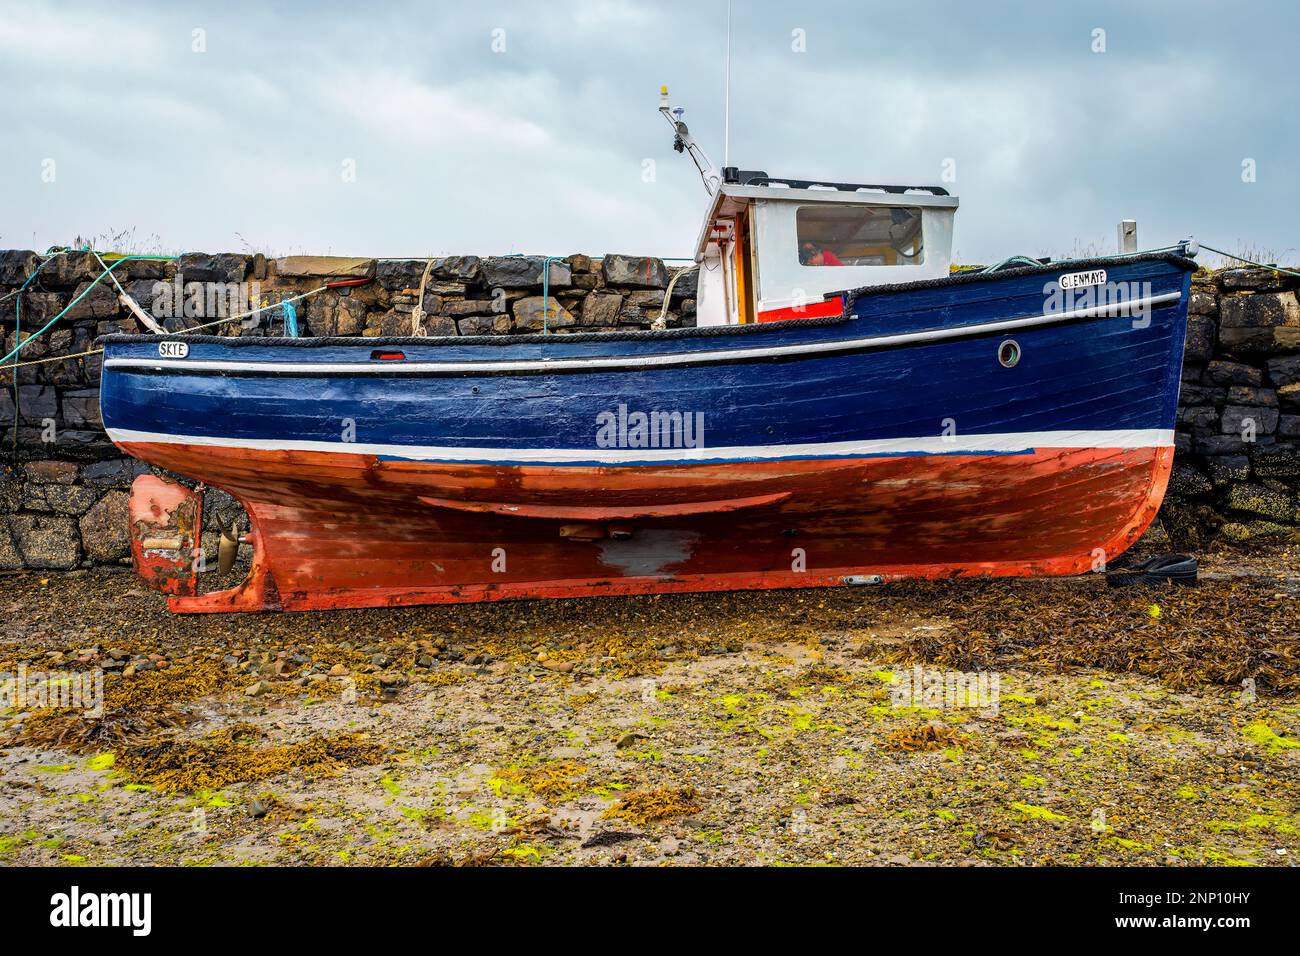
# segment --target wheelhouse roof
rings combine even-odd
[[[784,202],[898,206],[904,202],[910,206],[926,208],[956,208],[960,202],[943,187],[841,183],[826,181],[800,180],[771,177],[761,171],[739,171],[729,167],[724,170],[724,183],[713,197],[698,236],[695,251],[696,261],[701,259],[710,237],[714,220],[736,216],[750,203],[757,200]]]
[[[851,192],[860,190],[877,191],[902,194],[911,191],[927,192],[935,195],[944,196],[949,195],[945,188],[937,186],[919,186],[880,184],[849,183],[826,180],[801,180],[771,176],[762,170],[741,170],[734,167],[725,167],[723,171],[723,184],[746,186],[769,186],[805,189],[815,188],[822,189],[832,189]]]

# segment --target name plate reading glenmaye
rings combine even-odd
[[[1107,279],[1106,270],[1093,270],[1089,271],[1062,275],[1059,281],[1060,289],[1075,289],[1090,286],[1106,284]]]

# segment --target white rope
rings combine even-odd
[[[124,289],[114,273],[109,268],[97,251],[91,250],[92,254],[117,288],[119,302],[133,314],[139,322],[155,334],[166,334],[166,330],[145,313],[136,301]]]
[[[65,361],[78,358],[103,353],[102,347],[86,351],[45,358],[13,363],[6,363],[0,367],[0,376],[10,369]]]
[[[426,261],[420,284],[418,298],[412,313],[412,327],[411,331],[412,337],[418,337],[422,335],[422,324],[426,314],[423,308],[423,303],[428,280],[435,261],[431,258]]]
[[[694,263],[677,271],[670,281],[665,292],[659,316],[651,322],[650,331],[660,331],[666,329],[666,316],[672,291],[678,280],[687,273],[699,268],[700,263]]]

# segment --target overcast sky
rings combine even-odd
[[[5,92],[0,154],[0,247],[40,248],[132,229],[137,248],[385,255],[622,252],[690,256],[707,197],[688,160],[671,152],[671,132],[656,112],[658,87],[665,82],[703,147],[722,165],[725,0],[550,0],[269,4],[249,2],[0,2],[0,86]],[[1300,4],[1285,2],[799,2],[734,1],[730,163],[787,177],[941,184],[945,167],[956,172],[948,188],[961,197],[954,240],[958,261],[991,261],[1013,253],[1065,255],[1113,248],[1117,220],[1136,217],[1142,247],[1166,245],[1186,236],[1295,260],[1300,242],[1300,82],[1296,75]],[[1256,182],[1242,182],[1246,160],[1253,160]]]

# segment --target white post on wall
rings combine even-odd
[[[1118,226],[1118,249],[1121,254],[1137,252],[1137,225],[1136,220],[1126,219],[1120,222]]]

